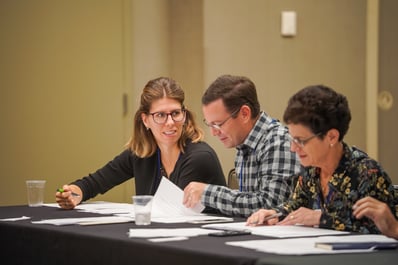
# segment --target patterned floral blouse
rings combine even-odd
[[[282,218],[291,212],[301,207],[322,211],[319,227],[324,228],[364,233],[381,233],[369,218],[356,219],[352,213],[352,207],[357,200],[367,196],[371,196],[388,204],[395,217],[398,217],[396,206],[398,206],[398,199],[394,191],[394,187],[388,175],[376,161],[370,158],[367,154],[355,147],[350,147],[343,142],[344,154],[329,183],[329,192],[325,200],[322,195],[320,181],[320,169],[315,167],[308,167],[302,168],[302,172],[296,179],[296,184],[295,189],[288,201],[275,210],[282,212]]]

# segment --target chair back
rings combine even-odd
[[[227,184],[229,188],[234,189],[239,189],[239,184],[237,176],[234,168],[230,170],[228,175]]]

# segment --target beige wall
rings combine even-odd
[[[1,122],[0,141],[0,171],[4,182],[0,187],[0,201],[1,205],[26,203],[25,179],[47,179],[45,199],[48,202],[53,202],[56,188],[77,178],[86,175],[101,166],[122,150],[125,142],[124,135],[124,118],[122,114],[122,94],[125,90],[124,76],[125,72],[124,59],[123,2],[119,1],[55,1],[49,0],[27,1],[0,1],[0,90],[0,118]],[[121,201],[126,195],[123,187],[119,187],[103,197]]]
[[[392,0],[382,0],[380,3],[380,29],[379,36],[380,40],[379,47],[379,59],[380,63],[379,72],[379,92],[390,92],[393,98],[392,103],[393,103],[390,109],[380,108],[378,114],[379,122],[378,128],[380,132],[378,140],[379,150],[379,157],[382,162],[384,167],[397,185],[398,181],[398,168],[397,159],[398,142],[396,138],[398,128],[397,128],[398,106],[397,102],[398,96],[398,78],[397,74],[398,64],[398,32],[396,28],[397,22],[398,1]],[[395,28],[391,29],[391,25],[395,25]]]
[[[104,164],[120,151],[130,132],[133,113],[137,106],[138,96],[145,82],[160,75],[170,75],[180,82],[185,89],[187,106],[195,111],[200,125],[202,118],[200,99],[205,88],[218,76],[225,73],[245,75],[255,81],[263,109],[276,118],[281,118],[288,96],[308,84],[322,83],[333,87],[347,95],[351,105],[353,120],[347,139],[350,143],[366,149],[365,95],[366,65],[366,0],[300,0],[121,0],[117,1],[79,0],[65,2],[40,0],[34,2],[5,0],[0,2],[0,74],[1,160],[0,169],[7,184],[0,186],[0,204],[26,204],[24,180],[28,178],[44,178],[49,181],[45,201],[52,202],[55,189],[61,184],[82,176]],[[280,34],[280,15],[282,10],[295,10],[298,18],[298,35],[293,38],[283,38]],[[215,147],[222,161],[225,173],[233,166],[234,149],[226,150],[214,137],[206,135],[208,142]],[[130,182],[97,199],[129,202],[133,190]],[[123,93],[129,94],[128,115],[124,117],[121,98]]]
[[[275,117],[281,119],[285,106],[290,95],[306,85],[322,83],[331,86],[347,95],[352,109],[353,119],[349,133],[346,140],[352,144],[365,148],[365,130],[366,120],[364,115],[365,109],[364,98],[357,95],[364,95],[365,83],[365,61],[366,1],[359,0],[353,1],[328,1],[306,0],[299,1],[257,0],[244,1],[234,0],[205,0],[204,5],[204,34],[205,80],[206,86],[219,75],[225,73],[239,74],[248,76],[256,83],[261,104],[263,109]],[[280,33],[280,21],[281,11],[297,11],[297,36],[290,38],[283,38]],[[213,143],[217,148],[218,153],[225,153],[228,157],[222,162],[229,167],[233,167],[234,149],[227,152],[217,143]]]

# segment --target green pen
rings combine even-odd
[[[80,197],[80,195],[76,193],[72,192],[71,191],[71,195],[74,197]],[[61,193],[65,192],[65,190],[61,188],[57,188],[59,189],[55,190]]]

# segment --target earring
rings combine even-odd
[[[330,147],[333,147],[334,144],[330,144]]]

